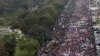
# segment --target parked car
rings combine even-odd
[[[97,26],[93,26],[95,32],[96,30],[96,33],[100,33],[100,26],[96,25]]]

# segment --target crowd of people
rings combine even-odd
[[[54,46],[50,52],[47,52],[46,50],[47,46],[40,50],[43,52],[43,53],[38,56],[96,56],[96,50],[94,38],[93,32],[93,28],[91,22],[93,22],[89,19],[91,19],[89,13],[90,13],[89,10],[88,5],[89,7],[89,0],[72,0],[71,5],[70,3],[68,8],[66,8],[67,4],[65,7],[65,8],[60,15],[58,19],[58,25],[57,23],[55,30],[54,28],[55,39],[54,37],[54,42],[52,42],[53,47]]]

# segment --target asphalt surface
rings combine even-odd
[[[97,35],[95,37],[96,46],[97,50],[98,56],[100,56],[100,33],[97,33]]]
[[[45,51],[46,47],[41,48],[41,51],[40,51],[38,56],[96,56],[96,47],[95,43],[94,34],[92,22],[90,13],[89,6],[90,0],[70,0],[69,4],[67,6],[66,4],[64,9],[58,17],[58,21],[56,26],[54,30],[54,41],[57,42],[54,46],[54,48],[49,52],[47,52]]]
[[[66,5],[64,11],[62,11],[62,12],[58,19],[58,24],[56,28],[55,27],[55,32],[56,40],[59,42],[58,47],[57,47],[52,51],[55,55],[53,56],[96,56],[96,51],[95,42],[93,34],[92,22],[90,17],[91,15],[90,16],[89,5],[90,1],[88,0],[72,0],[67,8],[66,9]]]

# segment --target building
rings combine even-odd
[[[99,17],[99,11],[100,7],[99,9],[97,2],[98,3],[99,0],[93,0],[91,4],[90,5],[91,14],[92,18],[92,21],[95,25],[97,21],[97,20]]]
[[[18,34],[19,37],[16,37],[17,40],[22,38],[23,34],[24,35],[20,29],[13,29],[12,31],[11,26],[0,26],[0,35],[6,35],[4,34],[14,33]]]
[[[13,32],[10,28],[10,26],[0,26],[0,32],[3,33],[9,33]]]

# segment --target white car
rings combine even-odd
[[[94,29],[98,29],[96,28],[100,29],[100,26],[98,25],[93,26]]]
[[[100,33],[100,26],[98,25],[94,26],[93,27],[96,32],[96,33]]]

